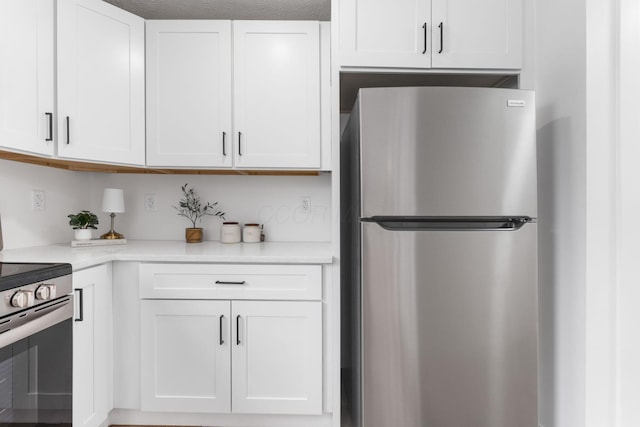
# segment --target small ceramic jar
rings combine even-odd
[[[221,228],[221,232],[220,241],[223,243],[239,243],[241,240],[241,230],[240,225],[236,222],[224,222]]]
[[[249,223],[244,225],[242,234],[242,238],[243,242],[250,243],[259,243],[261,240],[261,232],[259,224],[253,223]]]

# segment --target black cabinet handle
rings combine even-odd
[[[53,113],[50,113],[48,112],[44,114],[48,117],[48,128],[49,136],[44,140],[47,141],[52,141],[53,139]]]
[[[439,26],[438,26],[440,30],[440,47],[439,54],[443,52],[443,32],[444,26],[443,22],[440,22]]]
[[[66,144],[70,144],[70,120],[69,116],[66,116]]]
[[[240,338],[239,336],[240,334],[239,323],[241,315],[237,315],[236,320],[236,344],[239,345],[240,345]]]
[[[241,132],[238,132],[238,152],[240,157],[242,155],[241,138],[242,135]]]
[[[224,281],[216,280],[215,284],[219,284],[234,285],[243,285],[247,282],[245,281]]]
[[[228,155],[226,153],[226,132],[222,132],[222,150],[223,156],[224,156]]]
[[[224,344],[223,335],[223,323],[224,315],[221,315],[219,319],[219,345],[223,345]]]
[[[79,317],[75,319],[73,319],[77,322],[81,322],[84,320],[83,297],[83,289],[79,288],[77,288],[73,291],[77,291],[79,296]]]
[[[424,31],[424,49],[422,53],[423,54],[425,54],[427,51],[427,23],[425,22],[422,27]]]

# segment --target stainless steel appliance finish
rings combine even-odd
[[[344,425],[363,427],[492,427],[537,427],[537,237],[535,124],[533,92],[515,90],[464,88],[388,88],[361,90],[342,142],[342,292]]]
[[[12,426],[23,425],[54,425],[71,427],[72,419],[72,320],[74,309],[72,291],[71,264],[7,263],[0,263],[0,425]]]
[[[361,154],[362,197],[361,216],[368,217],[376,215],[467,216],[492,216],[527,215],[536,218],[536,161],[534,98],[533,92],[503,89],[452,88],[385,88],[360,91],[358,100],[360,109],[359,119]],[[521,101],[525,106],[509,107],[508,102]]]
[[[73,318],[73,297],[69,295],[23,311],[18,314],[0,319],[0,348],[4,347],[31,336],[52,326],[58,323]]]
[[[72,292],[72,275],[67,275],[35,282],[5,290],[0,292],[0,317],[23,310],[28,307],[39,306],[39,304],[64,296]],[[2,330],[2,325],[0,325],[0,333]]]

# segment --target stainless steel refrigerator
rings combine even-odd
[[[342,323],[343,425],[362,427],[537,427],[537,223],[535,116],[534,92],[510,89],[422,87],[361,89],[341,141],[342,271]]]

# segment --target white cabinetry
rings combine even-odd
[[[147,165],[169,167],[234,168],[317,168],[321,167],[320,26],[319,22],[275,21],[147,21],[147,118],[148,122]]]
[[[517,69],[522,67],[522,0],[432,0],[432,24],[431,28],[432,52],[432,67],[439,68]]]
[[[293,168],[320,168],[320,47],[319,22],[234,21],[234,136],[237,159],[236,166],[252,168],[272,167]]]
[[[233,411],[238,413],[303,414],[320,414],[322,398],[322,318],[320,302],[262,301],[232,301],[232,318],[235,323],[232,347]]]
[[[340,5],[340,66],[345,67],[433,68],[463,69],[517,69],[522,67],[522,0],[399,0],[392,2],[375,2],[367,0],[341,0]]]
[[[76,295],[76,313],[73,326],[73,427],[99,427],[105,421],[113,405],[112,328],[112,301],[110,265],[103,264],[99,266],[73,273],[74,288]]]
[[[258,265],[142,264],[140,270],[142,303],[141,353],[142,357],[142,411],[268,414],[322,414],[322,314],[320,266]],[[287,298],[286,288],[290,288],[288,297],[297,301],[269,301],[269,289],[273,290],[273,299]],[[295,292],[295,285],[287,276],[298,277],[302,292]],[[166,298],[170,295],[175,299],[163,300],[147,298]],[[261,300],[248,300],[261,294]],[[213,289],[209,293],[205,288],[206,283]]]
[[[193,20],[148,20],[146,25],[147,71],[147,166],[228,167],[232,166],[231,77],[231,21]]]
[[[66,0],[57,2],[57,40],[58,108],[58,155],[66,158],[104,162],[143,165],[145,161],[144,92],[144,19],[99,0]]]
[[[54,94],[54,0],[1,0],[0,5],[0,81],[0,147],[50,156],[54,154],[53,130]]]
[[[142,406],[145,410],[158,411],[217,412],[231,412],[230,307],[230,301],[162,300],[143,300],[141,308],[142,312],[142,336],[141,351],[143,363],[141,374],[142,398]]]

